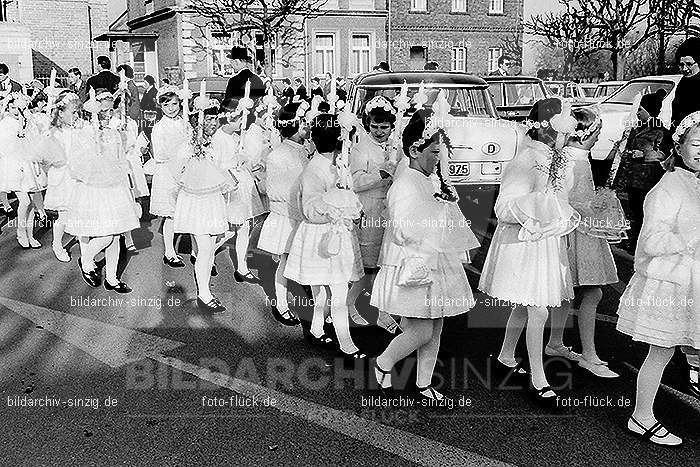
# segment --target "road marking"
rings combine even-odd
[[[118,368],[130,363],[142,360],[147,357],[167,352],[184,345],[183,343],[91,319],[77,316],[59,311],[22,302],[0,296],[0,305],[42,327],[47,331],[87,353],[96,359],[112,368]]]
[[[685,402],[700,412],[700,401],[695,397],[663,384],[660,384],[660,388],[679,399]],[[636,374],[639,373],[639,369],[635,367],[627,362],[622,363]]]
[[[351,413],[328,407],[247,381],[239,379],[162,354],[185,344],[138,331],[6,298],[0,296],[0,304],[15,313],[33,322],[68,343],[80,349],[112,368],[118,368],[126,364],[147,358],[232,391],[252,399],[264,400],[269,397],[277,400],[274,408],[283,413],[294,416],[362,442],[420,465],[463,466],[467,465],[490,466],[511,466],[503,462],[360,417]],[[139,414],[129,416],[143,418],[167,418],[171,415],[157,415]]]
[[[269,397],[277,400],[274,408],[282,412],[308,421],[400,457],[410,462],[422,465],[459,466],[471,465],[486,466],[508,466],[509,464],[388,426],[360,417],[351,413],[328,407],[253,383],[216,372],[171,357],[151,355],[151,359],[247,397],[261,400]]]

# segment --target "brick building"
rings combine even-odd
[[[53,66],[61,70],[66,70],[72,67],[78,67],[85,73],[91,73],[95,57],[106,52],[106,46],[93,42],[94,36],[108,29],[107,8],[107,0],[22,0],[7,4],[6,13],[6,20],[24,27],[29,33],[29,41],[20,47],[30,50],[33,56],[33,69],[35,75],[43,75]]]
[[[128,0],[126,13],[112,25],[107,33],[100,35],[99,40],[108,42],[113,60],[118,63],[130,63],[135,70],[137,82],[147,73],[158,79],[168,78],[173,82],[179,82],[186,76],[191,79],[199,77],[232,74],[226,56],[232,45],[246,45],[256,56],[259,65],[265,58],[262,35],[255,32],[221,34],[217,29],[207,26],[205,20],[194,11],[187,9],[185,0]],[[307,78],[330,72],[335,75],[353,76],[370,70],[376,62],[387,59],[388,0],[328,0],[321,13],[305,19],[297,18],[298,31],[287,31],[272,44],[272,78],[300,76]]]
[[[524,0],[390,0],[389,37],[389,60],[393,70],[422,69],[425,61],[437,61],[441,69],[467,72],[478,75],[485,75],[497,68],[498,57],[514,42],[522,44],[522,34],[519,30],[522,20]]]

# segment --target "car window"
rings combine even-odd
[[[493,98],[494,102],[496,106],[503,106],[504,104],[502,88],[503,88],[503,84],[499,82],[494,83],[489,83],[489,91]]]
[[[614,94],[604,101],[605,103],[622,104],[632,105],[635,97],[638,93],[645,94],[653,93],[660,89],[664,89],[669,94],[675,86],[675,83],[671,81],[638,81],[627,83]]]
[[[509,106],[527,106],[532,105],[537,101],[543,99],[545,96],[539,83],[505,83],[506,105]]]
[[[450,114],[457,117],[464,117],[468,116],[477,117],[490,117],[494,116],[488,97],[488,89],[470,88],[444,88],[447,92],[447,100],[451,105]],[[354,100],[354,111],[357,115],[361,115],[365,103],[374,97],[380,95],[385,97],[393,102],[395,97],[401,92],[399,87],[383,89],[358,87],[356,93]],[[428,100],[425,106],[429,108],[433,104],[439,93],[440,88],[426,88],[426,92],[428,96]],[[408,94],[410,98],[418,91],[417,87],[409,88]],[[416,109],[412,108],[406,112],[405,116],[410,116]]]

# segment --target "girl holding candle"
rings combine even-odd
[[[299,104],[287,104],[278,114],[277,127],[283,139],[282,143],[270,152],[265,159],[267,173],[266,180],[266,189],[270,202],[270,214],[264,222],[258,243],[258,248],[280,258],[275,275],[275,302],[272,306],[272,313],[276,320],[287,326],[297,326],[300,320],[290,311],[287,301],[287,279],[283,276],[294,234],[302,219],[297,200],[301,175],[308,162],[308,157],[303,145],[305,133],[296,114]]]
[[[217,163],[226,156],[226,146],[214,144],[213,138],[219,129],[218,102],[202,94],[193,102],[197,114],[192,115],[191,121],[197,136],[189,143],[181,148],[178,159],[184,162],[177,183],[180,188],[177,198],[174,219],[174,228],[176,233],[187,233],[194,237],[197,253],[195,264],[195,282],[197,286],[197,305],[202,312],[219,313],[227,309],[210,291],[210,282],[216,248],[216,237],[223,234],[228,226],[225,199],[224,195],[235,189],[235,183],[230,174],[220,168]]]
[[[78,94],[66,92],[59,96],[52,109],[49,132],[43,140],[44,152],[44,162],[48,167],[48,184],[46,192],[45,204],[46,208],[58,212],[58,216],[53,223],[53,250],[56,257],[60,262],[70,262],[70,256],[63,246],[63,238],[65,231],[65,221],[74,182],[69,173],[67,148],[69,147],[75,124],[81,122],[79,114],[81,106]]]
[[[284,276],[300,284],[311,286],[314,300],[314,309],[309,338],[314,343],[322,345],[333,345],[334,339],[324,333],[324,316],[326,304],[330,303],[331,315],[341,352],[349,358],[358,359],[367,357],[355,345],[350,335],[347,304],[348,283],[356,281],[363,276],[360,248],[354,230],[353,220],[360,218],[361,205],[351,188],[352,180],[346,165],[347,161],[339,155],[341,130],[335,115],[321,114],[311,122],[311,136],[317,152],[306,166],[301,176],[299,196],[302,218],[291,245]]]
[[[633,340],[649,344],[648,354],[638,374],[635,409],[627,424],[628,429],[646,440],[659,445],[676,446],[682,444],[682,439],[671,433],[655,418],[653,406],[663,373],[678,346],[686,353],[691,361],[696,361],[700,345],[700,262],[700,130],[700,112],[695,112],[684,118],[673,133],[674,153],[665,163],[666,173],[647,195],[644,202],[644,218],[635,254],[635,272],[620,299],[617,330],[632,337]],[[696,367],[693,381],[691,364],[691,389],[694,381],[695,394],[700,394]]]
[[[380,269],[373,287],[371,303],[384,312],[402,316],[401,325],[402,331],[377,358],[374,370],[377,381],[383,389],[391,387],[391,370],[401,360],[417,350],[417,368],[416,387],[420,398],[442,400],[446,397],[436,390],[431,383],[439,349],[444,318],[466,313],[475,303],[462,263],[467,251],[479,245],[456,204],[458,198],[454,189],[443,179],[439,166],[441,155],[449,146],[449,139],[431,111],[422,109],[415,112],[402,134],[403,151],[410,160],[407,168],[398,175],[387,194],[387,214],[389,222],[385,235],[379,260]],[[437,194],[432,178],[436,173],[441,183]]]
[[[182,147],[188,144],[192,136],[192,128],[180,111],[188,106],[186,98],[183,102],[183,98],[189,92],[187,88],[180,90],[173,86],[162,86],[158,93],[158,100],[163,113],[163,118],[154,125],[151,137],[155,164],[151,190],[150,213],[163,218],[164,264],[174,268],[185,267],[182,259],[175,251],[173,218],[177,197],[178,189],[175,178],[176,159]]]
[[[39,135],[38,130],[34,125],[28,125],[28,108],[29,100],[24,94],[14,92],[7,95],[0,106],[3,117],[0,121],[0,191],[14,192],[19,202],[17,218],[17,241],[23,249],[36,249],[42,246],[33,236],[34,220],[34,210],[38,208],[32,200],[32,196],[46,187],[46,178],[44,173],[37,174],[34,169],[38,160],[35,156],[36,151],[33,145]]]
[[[235,236],[235,252],[236,260],[234,278],[236,282],[259,283],[259,279],[248,269],[247,260],[247,254],[249,246],[251,226],[253,219],[266,211],[256,185],[249,158],[245,151],[246,129],[252,122],[250,111],[255,103],[249,98],[250,88],[250,80],[246,84],[243,98],[238,103],[236,111],[241,116],[221,130],[226,133],[218,136],[223,139],[232,139],[235,150],[227,157],[225,167],[238,182],[238,190],[227,195],[227,210],[230,229],[216,247]],[[235,133],[240,130],[240,135]]]
[[[516,346],[523,329],[527,324],[526,337],[534,400],[549,405],[556,401],[557,395],[551,388],[544,371],[543,356],[543,335],[549,307],[559,307],[562,302],[573,298],[572,280],[565,248],[561,237],[576,227],[578,215],[568,203],[568,192],[573,184],[572,169],[560,151],[565,141],[564,132],[575,129],[576,122],[570,114],[570,108],[556,98],[539,100],[530,111],[531,126],[522,149],[505,169],[495,207],[498,223],[483,267],[479,288],[490,296],[513,304],[500,353],[495,363],[499,373],[512,372],[521,375],[527,374],[515,358]]]
[[[101,251],[105,251],[106,271],[104,283],[105,289],[122,294],[131,292],[131,288],[118,277],[117,270],[120,247],[119,236],[140,226],[128,182],[128,164],[124,158],[121,137],[117,131],[109,127],[113,112],[114,99],[109,92],[95,97],[91,88],[91,100],[83,107],[93,115],[92,124],[72,133],[70,143],[67,149],[69,171],[75,183],[71,193],[66,219],[66,231],[80,238],[81,256],[78,262],[84,280],[90,286],[98,288],[103,280],[94,259]]]

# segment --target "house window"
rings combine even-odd
[[[335,74],[335,36],[332,34],[316,34],[315,37],[314,70],[315,74],[323,74],[328,73]]]
[[[260,33],[255,33],[255,41],[256,63],[264,67],[266,63],[265,51],[264,34]],[[275,36],[273,37],[270,45],[270,50],[271,56],[267,57],[272,65],[272,71],[273,75],[277,73],[276,66],[276,51],[277,45]]]
[[[134,72],[134,81],[138,83],[142,82],[146,74],[145,71],[145,44],[142,42],[132,42],[131,45],[131,65]]]
[[[456,47],[452,49],[452,53],[451,70],[453,71],[466,72],[467,53],[467,49],[464,47]]]
[[[353,34],[351,41],[351,73],[356,74],[365,73],[370,70],[371,52],[371,36],[368,34]]]
[[[504,13],[504,9],[503,0],[490,0],[489,3],[489,14],[502,14]]]
[[[491,72],[498,70],[498,61],[499,57],[503,54],[502,48],[489,48],[488,53],[488,71]]]
[[[154,0],[145,0],[145,11],[146,15],[154,13]]]
[[[349,0],[349,10],[374,10],[374,0]]]
[[[457,13],[466,13],[467,11],[467,0],[452,0],[452,10],[450,11]]]
[[[411,0],[411,6],[410,10],[412,11],[427,12],[427,0]]]
[[[411,46],[409,50],[409,58],[412,60],[423,60],[423,61],[427,60],[427,48],[423,46]]]

